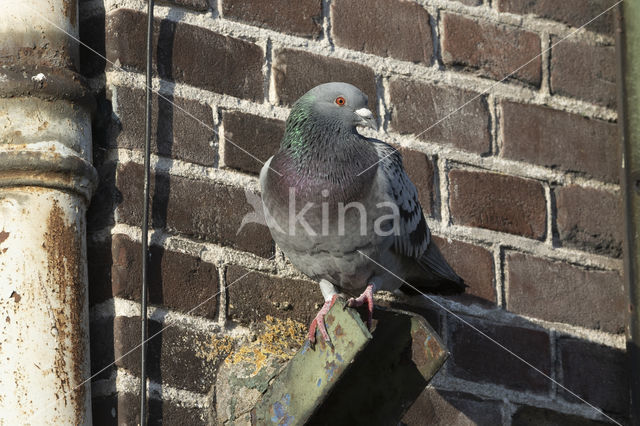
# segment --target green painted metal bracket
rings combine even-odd
[[[307,343],[282,370],[275,378],[251,412],[251,424],[299,425],[306,424],[354,424],[365,418],[374,418],[382,424],[392,424],[398,420],[441,367],[448,356],[440,339],[424,318],[414,313],[390,309],[377,308],[374,313],[374,328],[371,334],[354,309],[345,309],[346,302],[339,298],[325,318],[332,343],[332,347],[320,340],[314,349]]]

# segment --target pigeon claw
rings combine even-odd
[[[331,300],[326,300],[318,313],[311,323],[307,337],[312,346],[316,345],[315,344],[316,338],[316,330],[319,330],[324,340],[330,348],[332,346],[331,341],[327,331],[325,323],[324,318],[334,304],[337,299],[338,295],[337,294],[332,296]]]
[[[373,294],[373,284],[369,284],[360,296],[356,298],[350,298],[347,302],[347,307],[357,307],[361,306],[366,303],[367,305],[368,316],[367,319],[367,326],[370,330],[371,328],[374,307]]]

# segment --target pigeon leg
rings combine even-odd
[[[316,336],[316,330],[318,328],[326,343],[330,344],[330,339],[324,322],[324,318],[331,308],[335,302],[339,294],[335,294],[328,300],[326,300],[323,306],[312,321],[310,326],[308,335],[308,339],[312,345],[315,344]]]
[[[364,291],[359,297],[355,298],[350,298],[347,303],[347,306],[352,307],[357,307],[362,306],[366,301],[368,313],[367,326],[370,330],[371,326],[374,307],[373,295],[374,289],[374,284],[369,284]]]

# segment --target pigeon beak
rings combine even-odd
[[[372,129],[377,130],[377,124],[374,117],[372,113],[369,109],[365,108],[361,108],[355,111],[355,113],[358,116],[359,120],[357,124],[372,128]]]

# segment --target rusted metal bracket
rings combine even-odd
[[[313,350],[307,343],[271,382],[268,388],[251,412],[251,424],[299,425],[306,424],[356,424],[364,418],[374,418],[381,424],[395,424],[444,363],[448,355],[441,340],[423,317],[413,313],[391,309],[377,308],[374,314],[374,329],[369,332],[356,311],[345,308],[346,301],[339,299],[326,316],[327,327],[332,343],[331,347],[321,340]]]

